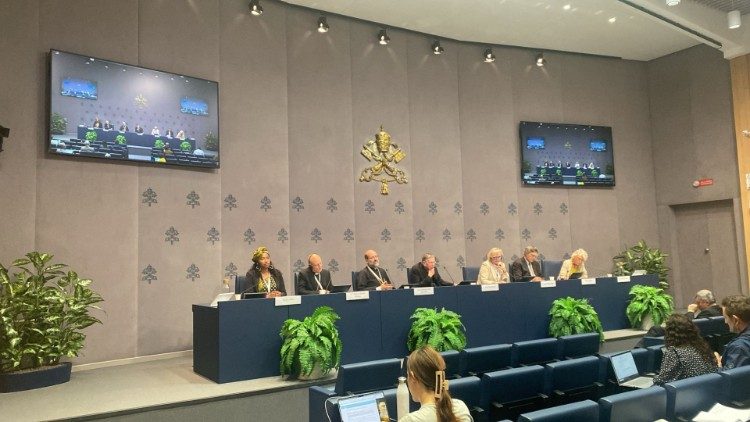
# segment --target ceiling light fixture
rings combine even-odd
[[[740,27],[741,25],[741,12],[738,10],[734,10],[729,12],[727,16],[729,29],[735,29]]]
[[[541,67],[545,65],[546,64],[546,60],[544,58],[543,53],[539,53],[536,57],[536,66]]]
[[[491,63],[495,61],[496,57],[493,53],[491,48],[487,48],[484,52],[484,62],[489,63]]]
[[[435,40],[431,47],[433,54],[438,55],[442,54],[444,52],[444,48],[441,45],[439,40]]]
[[[318,18],[317,31],[321,33],[325,33],[329,31],[330,28],[328,24],[325,16],[322,16]]]
[[[666,0],[667,7],[668,6],[675,6],[679,5],[680,1],[681,0]]]
[[[387,45],[389,43],[390,39],[390,38],[387,34],[387,33],[386,29],[381,29],[378,34],[378,40],[379,44],[383,45]]]
[[[263,9],[259,2],[259,0],[251,0],[249,4],[249,9],[251,14],[255,16],[259,16],[263,14]]]

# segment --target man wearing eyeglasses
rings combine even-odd
[[[359,272],[356,277],[356,282],[357,290],[390,290],[394,288],[385,269],[380,267],[379,257],[376,251],[372,250],[365,251],[364,257],[366,261],[366,267]]]
[[[527,246],[523,252],[523,256],[512,263],[511,268],[511,279],[513,282],[532,281],[543,281],[543,276],[540,264],[537,259],[538,259],[538,249],[532,246]]]
[[[323,268],[322,260],[320,256],[313,253],[308,256],[308,267],[298,273],[296,286],[297,286],[296,293],[300,295],[321,294],[325,294],[329,293],[332,285],[331,275],[329,271]]]

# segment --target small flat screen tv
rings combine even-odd
[[[608,187],[615,186],[615,177],[611,127],[578,124],[533,122],[521,121],[519,125],[519,132],[521,143],[521,176],[524,184],[534,186],[558,186],[585,187],[589,186]]]
[[[216,168],[220,167],[218,91],[218,82],[176,74],[51,49],[49,64],[49,118],[48,149],[50,153],[74,158],[89,157],[113,161],[132,161],[156,164]]]

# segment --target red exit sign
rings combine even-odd
[[[693,186],[696,187],[701,187],[710,186],[714,184],[714,180],[710,178],[703,178],[705,179],[700,179],[693,182]]]

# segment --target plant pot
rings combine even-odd
[[[305,375],[299,374],[297,378],[298,380],[303,381],[316,380],[324,377],[325,376],[322,371],[321,366],[316,362],[313,366],[311,373],[309,375]]]
[[[641,323],[641,329],[647,331],[651,328],[653,327],[653,322],[652,315],[649,313],[643,316]]]
[[[72,365],[70,362],[64,362],[57,365],[43,367],[7,373],[0,373],[0,393],[15,392],[45,387],[64,383],[70,380]]]

